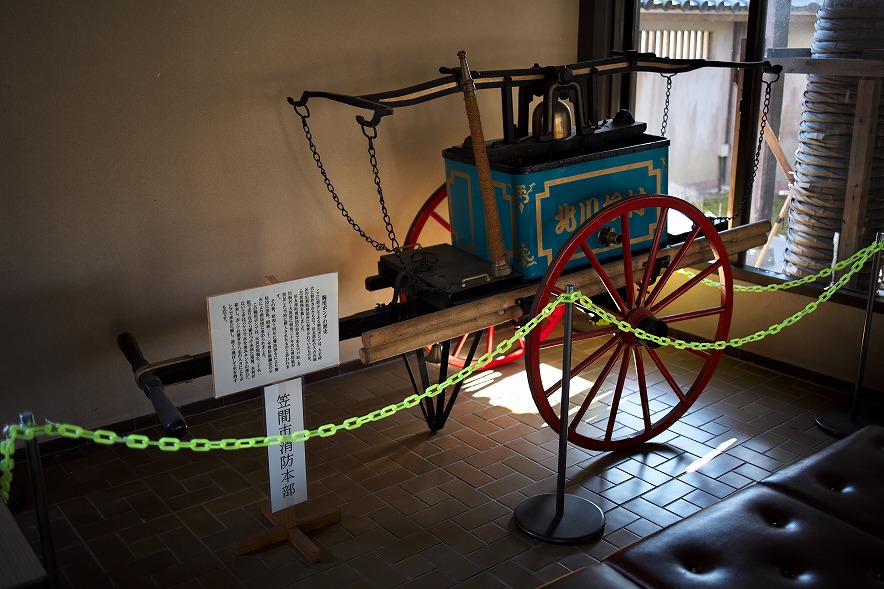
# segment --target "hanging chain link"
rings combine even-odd
[[[385,227],[388,233],[391,245],[391,249],[385,251],[399,252],[401,248],[394,231],[391,218],[386,207],[381,182],[377,161],[377,156],[373,141],[377,134],[377,127],[372,127],[374,131],[373,135],[369,135],[363,126],[363,132],[367,138],[369,159],[378,195]]]
[[[733,284],[733,291],[754,293],[763,292],[775,292],[813,283],[823,278],[828,278],[834,273],[851,266],[862,259],[863,262],[878,249],[884,251],[884,244],[876,242],[868,247],[857,252],[847,259],[837,262],[831,267],[825,268],[816,274],[809,275],[790,281],[765,285],[754,285],[746,286]],[[706,285],[718,288],[721,284],[705,277],[701,282]],[[690,278],[696,277],[696,273],[683,268],[677,271]]]
[[[351,216],[340,199],[327,173],[315,143],[307,120],[310,116],[309,108],[303,103],[295,103],[292,108],[300,119],[310,151],[327,189],[339,210],[354,230],[378,251],[395,254],[404,272],[410,278],[409,287],[412,291],[419,285],[422,290],[438,293],[446,293],[444,289],[430,284],[418,276],[417,272],[428,269],[423,257],[414,267],[410,267],[403,258],[402,249],[395,232],[392,221],[385,202],[374,141],[378,135],[377,125],[366,122],[360,122],[361,130],[368,143],[367,151],[384,223],[390,243],[389,247],[367,235]]]
[[[294,109],[295,113],[300,117],[305,136],[314,161],[323,179],[326,188],[342,215],[356,232],[377,251],[392,252],[399,246],[393,231],[382,193],[378,171],[375,151],[373,145],[373,139],[377,137],[377,128],[372,126],[373,132],[370,136],[363,125],[363,133],[369,141],[369,154],[375,180],[379,195],[381,208],[393,248],[389,247],[367,235],[346,209],[339,197],[328,175],[313,139],[312,133],[308,123],[310,112],[306,104],[295,104]]]
[[[672,78],[677,74],[665,74],[661,73],[660,75],[666,79],[666,87],[665,100],[660,134],[662,137],[666,137],[666,132],[668,124],[671,98],[672,82]]]
[[[829,300],[835,293],[846,285],[849,281],[872,257],[877,251],[884,251],[884,242],[875,242],[849,258],[852,262],[850,270],[837,280],[832,287],[826,290],[816,299],[808,303],[805,307],[784,320],[766,329],[745,337],[735,338],[725,341],[718,341],[706,343],[694,342],[687,342],[653,335],[637,328],[633,328],[630,324],[615,317],[608,311],[599,307],[586,297],[581,298],[580,303],[609,323],[617,326],[621,331],[633,333],[638,338],[651,341],[660,345],[672,346],[678,349],[707,350],[720,350],[729,347],[739,347],[747,343],[758,341],[769,335],[777,334],[785,327],[792,325],[802,318],[816,310],[820,304]]]
[[[760,162],[762,150],[764,133],[768,122],[772,88],[772,84],[778,81],[780,77],[779,73],[771,80],[766,80],[762,71],[760,80],[764,85],[764,94],[758,138],[753,163],[751,175],[739,205],[733,215],[726,217],[716,217],[712,219],[713,223],[733,220],[740,217],[746,203],[751,197]],[[666,91],[660,135],[666,137],[671,100],[672,79],[676,74],[666,74],[659,74],[666,79]]]

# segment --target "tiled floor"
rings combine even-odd
[[[607,522],[603,538],[580,545],[555,545],[531,539],[515,528],[511,512],[525,497],[555,491],[557,435],[537,417],[519,363],[476,377],[462,392],[443,431],[430,434],[417,408],[329,437],[307,441],[310,504],[341,506],[344,520],[309,534],[321,549],[322,562],[310,566],[286,543],[239,557],[233,551],[234,542],[269,526],[259,512],[267,494],[265,449],[202,453],[143,450],[91,445],[43,458],[61,586],[86,587],[379,587],[502,587],[531,588],[598,559],[750,484],[791,461],[825,447],[831,440],[813,425],[816,410],[844,399],[831,391],[724,356],[701,398],[681,420],[649,443],[623,452],[588,451],[571,445],[567,458],[568,492],[591,499],[605,511]],[[306,386],[307,427],[340,422],[401,400],[412,392],[402,362],[390,362]],[[191,417],[188,421],[193,436],[214,439],[263,435],[263,407],[257,399]],[[16,517],[30,539],[38,538],[32,501]],[[732,438],[736,442],[695,472],[684,472],[687,466]],[[15,476],[25,482],[28,469],[19,464]]]

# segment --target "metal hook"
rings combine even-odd
[[[378,118],[376,112],[374,116],[371,121],[366,121],[361,115],[356,117],[357,122],[360,124],[363,134],[367,139],[372,140],[376,138],[378,134],[377,127],[379,121],[379,116]],[[367,129],[372,129],[372,134],[367,133]],[[376,122],[375,118],[378,119]]]
[[[292,97],[288,97],[287,100],[292,105],[294,110],[297,115],[303,119],[310,118],[310,113],[309,109],[306,104],[306,101],[301,100],[295,101]],[[304,114],[298,109],[302,109],[306,112]]]

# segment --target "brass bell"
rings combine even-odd
[[[564,139],[570,137],[572,130],[572,117],[570,107],[564,102],[560,98],[556,98],[553,108],[553,122],[552,129],[553,139]],[[544,134],[546,130],[546,101],[543,101],[534,109],[532,117],[532,133],[536,138]]]

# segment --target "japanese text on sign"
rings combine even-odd
[[[220,396],[284,380],[335,365],[339,362],[337,310],[337,274],[328,274],[208,298],[215,396]]]
[[[267,447],[271,505],[271,510],[275,512],[303,501],[307,499],[305,444],[288,441]],[[287,436],[304,428],[303,407],[303,388],[301,379],[295,379],[286,382],[264,388],[266,432],[268,436]]]

